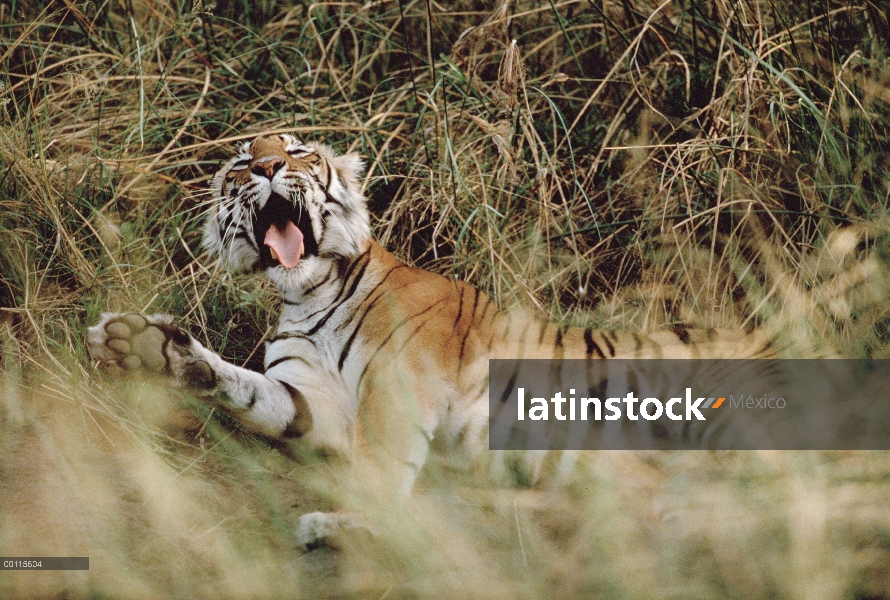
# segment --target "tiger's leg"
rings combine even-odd
[[[372,496],[390,510],[408,502],[416,480],[426,461],[438,420],[436,412],[419,400],[430,391],[421,388],[413,378],[395,374],[394,370],[384,370],[375,376],[376,381],[369,385],[371,389],[363,396],[354,432],[354,449],[351,461],[352,485],[373,486]],[[300,516],[296,532],[297,542],[303,549],[310,550],[325,546],[337,548],[341,538],[347,536],[367,542],[369,534],[375,537],[375,529],[364,514],[349,512],[313,512]],[[401,402],[393,402],[392,398],[398,398]]]
[[[353,475],[352,480],[354,485],[363,485],[370,481],[374,481],[378,487],[376,495],[378,499],[384,497],[396,505],[409,499],[415,482],[426,459],[429,448],[429,437],[406,436],[400,431],[401,436],[412,440],[411,451],[403,456],[385,456],[380,452],[370,452],[357,448],[351,464]],[[296,532],[297,543],[303,550],[311,550],[323,546],[338,547],[341,535],[375,535],[375,529],[362,514],[350,512],[322,512],[318,511],[300,515]],[[381,484],[387,489],[380,489]]]
[[[304,550],[311,550],[321,547],[338,547],[340,536],[357,534],[376,536],[375,529],[362,514],[351,512],[328,512],[316,511],[299,516],[296,537],[298,546]],[[412,466],[400,468],[396,465],[397,471],[404,476],[399,478],[399,487],[394,490],[397,497],[391,499],[397,504],[408,500],[419,470]],[[367,481],[370,471],[379,475],[387,464],[392,465],[391,461],[382,464],[378,461],[371,462],[360,459],[351,464],[355,474],[353,479]],[[388,493],[381,496],[389,497]]]
[[[91,355],[109,371],[119,374],[141,371],[163,376],[174,386],[188,389],[227,410],[251,430],[275,438],[299,437],[311,426],[312,418],[300,392],[290,385],[229,363],[205,347],[174,323],[171,316],[105,313],[99,323],[88,329],[88,344]]]

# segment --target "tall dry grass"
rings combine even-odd
[[[105,381],[91,368],[83,332],[106,309],[175,313],[202,342],[236,363],[261,368],[262,342],[277,319],[275,295],[261,280],[225,274],[197,254],[208,179],[237,142],[261,132],[284,131],[364,155],[376,236],[409,263],[469,280],[506,306],[519,304],[555,319],[616,328],[649,329],[677,323],[705,326],[764,326],[785,333],[798,353],[825,344],[848,356],[886,356],[886,214],[890,187],[888,10],[880,1],[794,3],[787,0],[501,2],[494,6],[476,2],[254,3],[64,2],[0,4],[0,384],[0,555],[89,555],[90,572],[3,572],[2,597],[449,597],[888,598],[889,464],[883,453],[589,453],[587,474],[566,489],[500,490],[466,482],[445,464],[431,466],[411,503],[398,509],[371,480],[363,497],[343,498],[323,465],[295,462],[192,399],[149,383]],[[342,503],[367,513],[380,535],[335,553],[296,551],[293,531],[296,515]]]

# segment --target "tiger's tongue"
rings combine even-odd
[[[268,246],[277,260],[286,268],[290,269],[296,266],[300,258],[303,251],[303,235],[299,229],[292,221],[288,220],[283,230],[278,228],[276,224],[271,225],[266,233],[264,240],[264,245]]]

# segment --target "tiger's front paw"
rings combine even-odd
[[[164,331],[148,321],[147,317],[137,314],[105,314],[100,322],[88,330],[88,343],[90,354],[106,368],[112,371],[117,367],[127,371],[136,371],[142,369],[155,373],[162,373],[168,366],[164,348],[167,338]]]
[[[363,538],[367,541],[376,538],[375,533],[360,516],[352,513],[336,513],[315,512],[302,515],[299,519],[296,534],[298,546],[305,551],[310,551],[320,548],[327,547],[333,549],[338,549],[343,541],[344,536],[358,536]]]
[[[205,389],[211,388],[215,383],[213,373],[209,366],[193,349],[191,337],[174,323],[172,318],[166,315],[151,315],[106,313],[98,324],[88,329],[88,346],[92,357],[99,361],[104,370],[117,374],[141,372],[167,376],[174,384]]]

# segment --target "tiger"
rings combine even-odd
[[[342,460],[347,464],[373,464],[404,494],[409,494],[427,459],[433,439],[469,456],[477,454],[488,425],[488,360],[502,358],[595,359],[648,358],[764,358],[776,355],[773,337],[763,329],[734,330],[673,328],[646,334],[564,326],[498,307],[486,294],[464,282],[405,264],[372,239],[367,200],[359,184],[364,164],[357,154],[338,155],[326,145],[305,143],[290,135],[263,135],[245,143],[211,180],[212,199],[202,238],[207,254],[232,272],[261,272],[275,285],[282,301],[277,331],[266,343],[263,374],[227,362],[163,314],[107,313],[88,332],[88,347],[94,359],[107,370],[120,374],[144,372],[160,376],[173,386],[186,389],[233,416],[244,428],[281,443]],[[349,514],[316,512],[299,517],[298,539],[305,548],[351,522]]]

